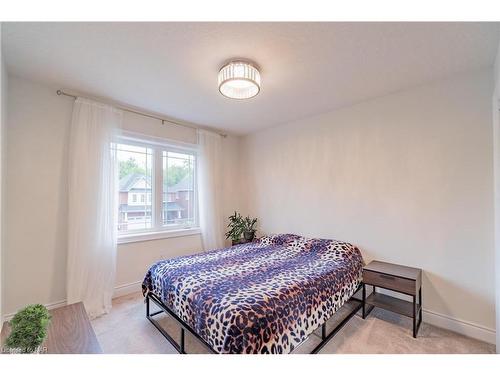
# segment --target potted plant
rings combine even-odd
[[[231,239],[233,245],[237,244],[240,242],[241,236],[243,232],[243,228],[242,223],[243,223],[243,219],[241,215],[235,211],[233,215],[229,216],[229,222],[227,226],[229,230],[226,234],[226,239]]]
[[[242,223],[243,235],[246,241],[253,241],[256,231],[255,226],[257,222],[257,218],[251,218],[248,216],[242,220]]]
[[[46,307],[40,304],[36,304],[32,305],[29,305],[20,311],[16,313],[10,322],[11,332],[6,341],[6,345],[10,350],[11,353],[40,353],[41,349],[40,346],[46,337],[48,325],[51,317]]]

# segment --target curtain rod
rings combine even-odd
[[[135,110],[120,105],[112,104],[111,105],[121,110],[131,113],[158,120],[165,124],[165,122],[171,123],[196,130],[200,129],[205,130],[209,129],[206,129],[174,121],[174,120],[162,118],[151,114]],[[75,99],[79,96],[71,94],[60,89],[56,91],[57,95],[61,96],[62,95]],[[208,130],[220,135],[224,138],[227,137],[227,134],[221,133],[211,130]],[[94,99],[82,96],[80,97],[89,99],[94,100]]]

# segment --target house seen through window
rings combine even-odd
[[[196,159],[195,151],[188,151],[162,146],[134,141],[129,143],[125,141],[115,144],[119,175],[119,190],[118,227],[119,235],[146,232],[166,231],[176,229],[197,227],[196,175],[195,171]]]

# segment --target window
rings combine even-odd
[[[162,224],[165,226],[178,225],[193,226],[196,222],[196,211],[193,202],[189,198],[193,196],[195,192],[195,158],[194,154],[163,150],[162,155],[163,186],[162,207]]]
[[[195,148],[190,149],[134,139],[123,138],[113,145],[118,165],[119,181],[119,197],[118,220],[117,225],[119,236],[162,232],[186,228],[194,228],[198,227],[196,180],[196,152]]]
[[[125,232],[149,230],[153,227],[152,218],[152,209],[151,204],[146,204],[143,200],[139,203],[138,196],[143,196],[143,192],[151,190],[153,167],[153,149],[149,147],[132,144],[116,144],[116,156],[119,166],[119,198],[118,229],[119,233]]]

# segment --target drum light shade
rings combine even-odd
[[[229,98],[238,99],[247,99],[255,96],[260,92],[261,81],[260,74],[257,68],[253,65],[247,62],[241,61],[232,61],[221,68],[218,75],[218,80],[219,90],[221,94]]]

